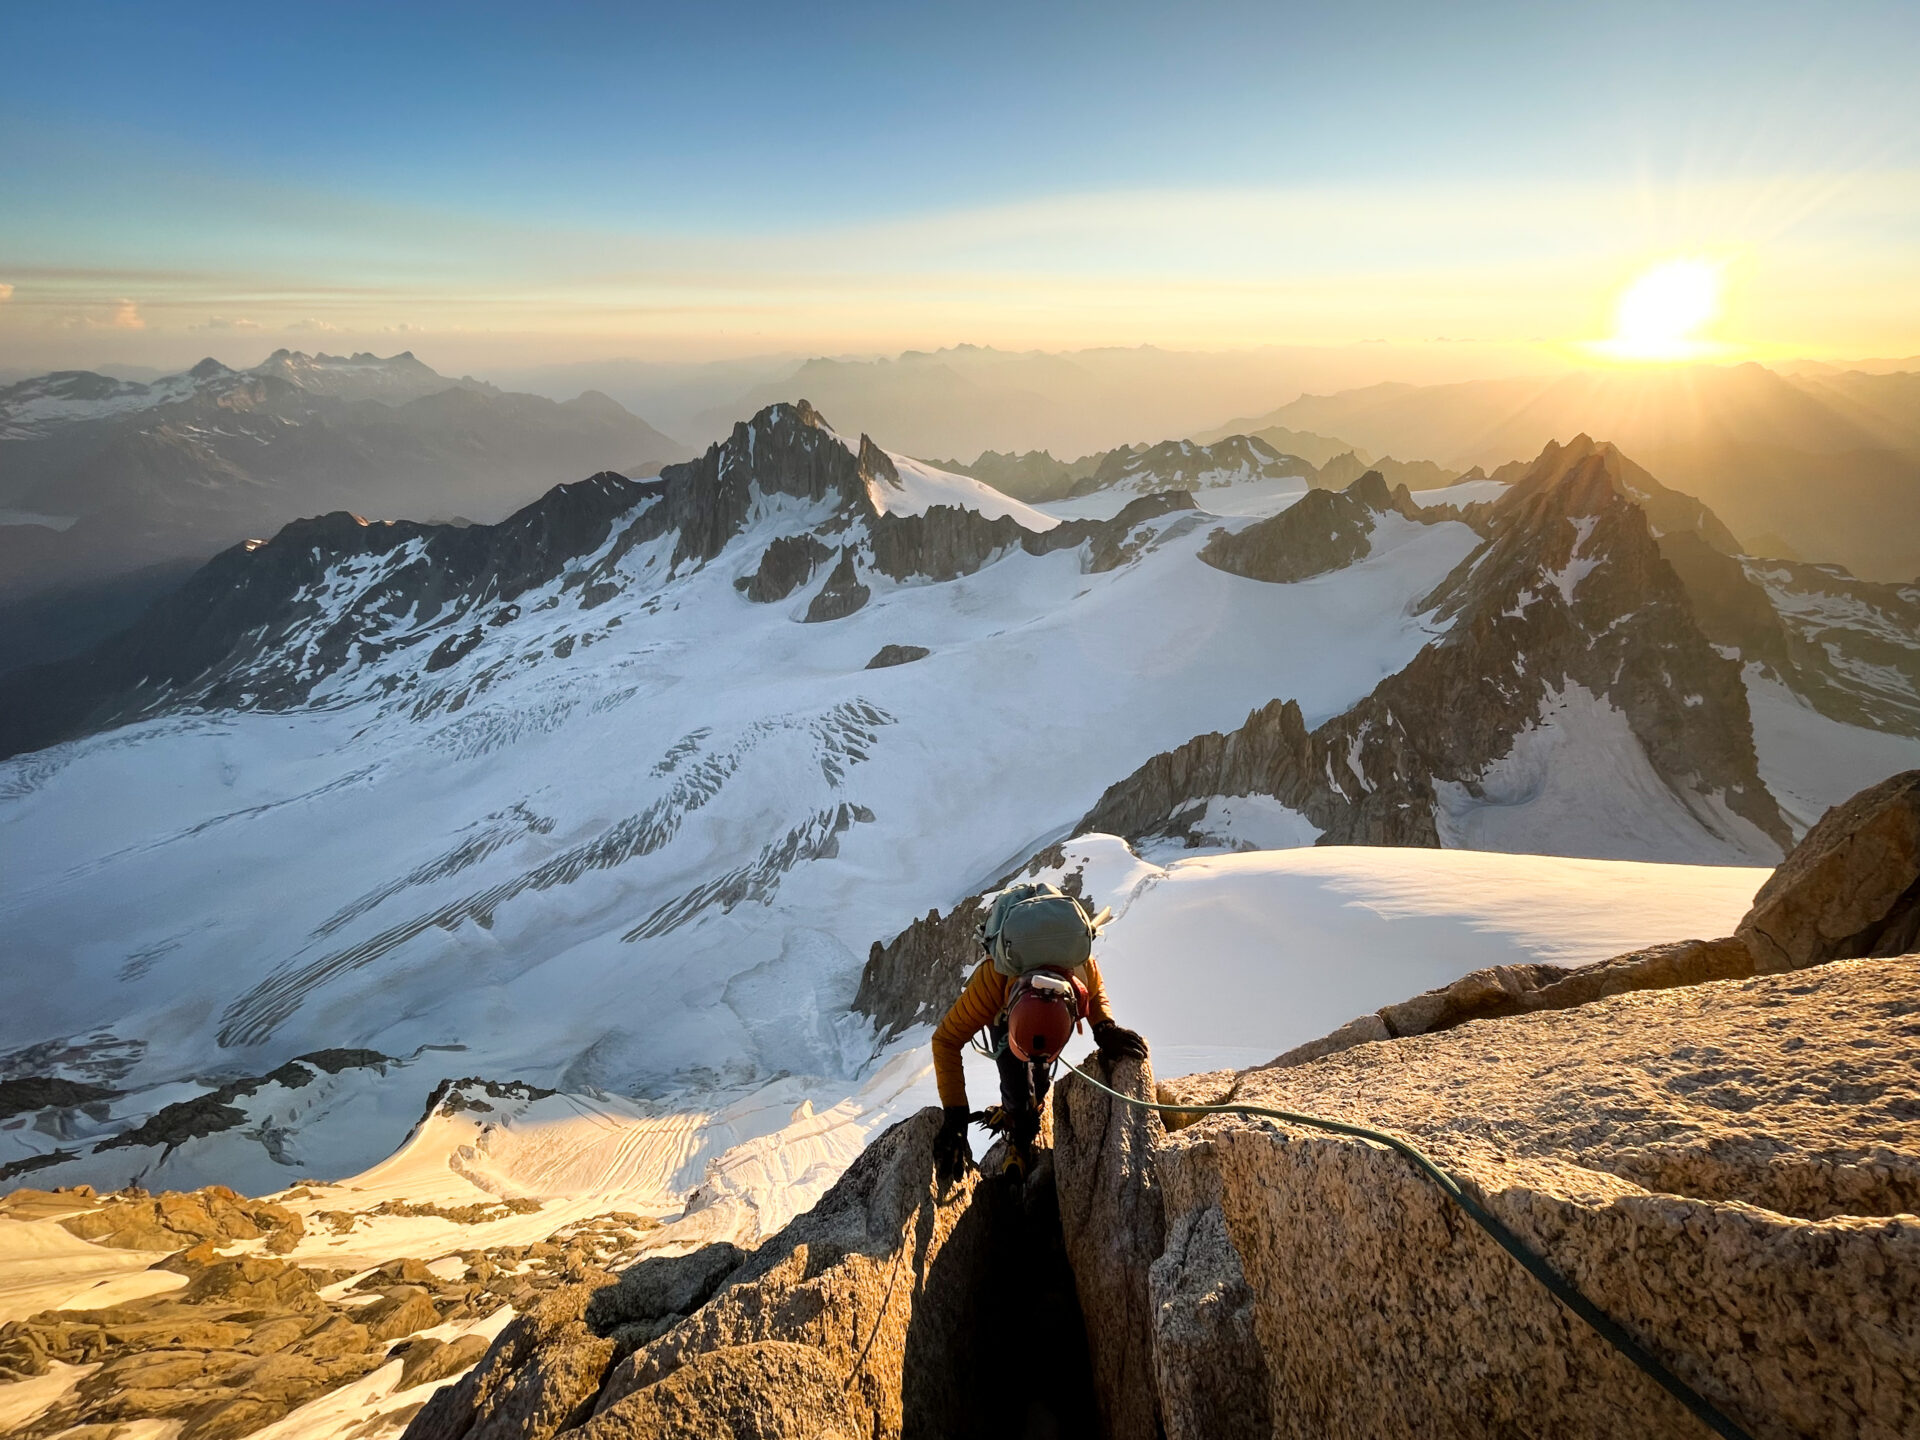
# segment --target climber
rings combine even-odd
[[[975,934],[986,954],[936,1030],[932,1041],[937,1085],[945,1116],[934,1150],[938,1183],[949,1184],[973,1163],[966,1132],[970,1118],[961,1055],[962,1047],[979,1031],[987,1028],[1000,1077],[1001,1105],[977,1117],[989,1128],[1006,1132],[1008,1143],[1006,1169],[1023,1175],[1030,1166],[1053,1065],[1083,1018],[1104,1060],[1147,1057],[1143,1037],[1113,1021],[1091,944],[1110,912],[1094,915],[1077,899],[1048,884],[1020,884],[1001,892]]]

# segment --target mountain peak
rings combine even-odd
[[[1491,478],[1509,483],[1510,489],[1498,505],[1524,505],[1547,489],[1564,490],[1561,502],[1569,514],[1597,514],[1606,502],[1597,489],[1602,485],[1644,511],[1656,535],[1694,532],[1721,554],[1738,554],[1744,547],[1711,509],[1694,497],[1668,488],[1609,441],[1597,441],[1583,431],[1564,444],[1550,441],[1533,462],[1517,462],[1498,468]]]

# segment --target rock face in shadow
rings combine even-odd
[[[1907,1435],[1920,1426],[1920,1159],[1920,1083],[1909,1061],[1920,957],[1837,962],[1814,971],[1620,995],[1569,1011],[1527,1015],[1354,1049],[1311,1064],[1241,1074],[1236,1099],[1386,1128],[1409,1137],[1464,1179],[1494,1213],[1680,1375],[1758,1437]],[[1219,1116],[1174,1132],[1155,1155],[1171,1235],[1186,1237],[1220,1221],[1253,1296],[1274,1434],[1307,1437],[1522,1433],[1577,1437],[1695,1433],[1680,1407],[1567,1312],[1396,1154],[1363,1142]],[[1219,1433],[1192,1426],[1162,1395],[1169,1436]],[[1219,1082],[1194,1078],[1168,1087],[1194,1100]]]
[[[961,992],[970,969],[983,955],[974,930],[985,917],[985,907],[978,897],[970,897],[945,914],[934,908],[890,941],[872,943],[852,1009],[873,1018],[888,1038],[917,1023],[936,1023]]]
[[[1368,471],[1341,490],[1313,489],[1293,505],[1238,532],[1217,531],[1200,553],[1200,558],[1216,568],[1247,578],[1277,583],[1292,583],[1353,564],[1371,553],[1371,537],[1379,516],[1392,512],[1414,520],[1422,516],[1404,486],[1390,493],[1379,471]]]
[[[1842,957],[1894,955],[1920,949],[1920,771],[1907,771],[1875,785],[1828,811],[1766,882],[1738,930],[1762,973],[1792,970]]]
[[[834,554],[830,548],[811,535],[780,536],[770,542],[755,573],[736,582],[748,599],[757,603],[771,603],[785,598],[810,580],[819,564]]]
[[[926,658],[931,652],[926,646],[889,644],[879,650],[864,668],[870,670],[888,668],[910,663]]]
[[[1093,1437],[1092,1400],[1071,1289],[1046,1165],[1025,1183],[970,1174],[945,1193],[932,1184],[932,1146],[942,1112],[929,1108],[881,1134],[815,1207],[750,1253],[715,1245],[681,1257],[648,1259],[620,1278],[555,1292],[534,1314],[512,1322],[473,1371],[434,1397],[406,1432],[410,1440],[542,1440],[559,1434],[597,1440],[729,1436],[776,1440],[885,1437],[1005,1436],[1010,1423],[1065,1437]],[[1047,1323],[1045,1364],[1010,1364],[1035,1341],[1022,1325]]]
[[[871,593],[869,587],[859,581],[854,562],[854,551],[849,547],[841,551],[840,558],[821,589],[813,599],[804,618],[809,624],[845,618],[862,608],[869,600]]]
[[[1303,797],[1322,783],[1312,772],[1316,751],[1297,702],[1276,700],[1251,713],[1244,724],[1232,732],[1208,732],[1151,758],[1130,776],[1108,788],[1094,808],[1078,823],[1075,831],[1108,833],[1131,837],[1178,831],[1183,825],[1183,810],[1214,795],[1268,794],[1286,801]]]
[[[1114,1440],[1152,1440],[1163,1433],[1154,1358],[1155,1306],[1149,1293],[1149,1269],[1165,1248],[1165,1220],[1153,1152],[1165,1133],[1157,1113],[1123,1105],[1069,1074],[1055,1087],[1053,1106],[1054,1156],[1060,1202],[1061,1227],[1080,1297],[1104,1434]],[[1083,1068],[1120,1092],[1151,1100],[1155,1091],[1150,1062],[1125,1060],[1110,1066],[1096,1055]]]

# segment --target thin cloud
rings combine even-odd
[[[288,324],[285,328],[288,332],[296,332],[337,333],[338,327],[325,321],[315,318],[306,318]]]
[[[0,281],[0,304],[3,304],[10,300],[14,292],[14,285]]]
[[[146,324],[136,301],[123,298],[112,302],[113,309],[110,314],[103,318],[91,313],[77,313],[66,316],[60,323],[66,330],[145,330]]]
[[[243,317],[210,316],[205,323],[188,326],[190,331],[201,332],[227,332],[256,331],[262,328],[259,322]]]

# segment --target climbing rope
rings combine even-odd
[[[1060,1063],[1101,1092],[1136,1108],[1182,1115],[1231,1114],[1270,1118],[1285,1124],[1318,1129],[1382,1144],[1404,1156],[1565,1306],[1678,1401],[1704,1425],[1725,1440],[1751,1440],[1749,1434],[1641,1346],[1624,1328],[1593,1304],[1463,1188],[1450,1173],[1409,1142],[1378,1130],[1308,1114],[1244,1104],[1180,1105],[1151,1102],[1118,1092],[1061,1057]]]

